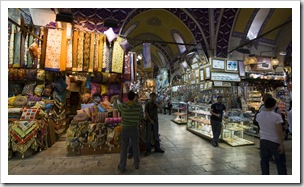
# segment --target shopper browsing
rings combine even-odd
[[[159,135],[158,113],[158,109],[162,109],[162,108],[156,101],[156,95],[155,93],[151,93],[150,96],[150,100],[146,103],[145,108],[145,113],[147,122],[146,127],[146,149],[145,156],[146,156],[150,155],[151,151],[151,134],[153,131],[153,139],[155,146],[155,152],[164,153],[164,152],[165,151],[160,148]]]
[[[218,96],[217,99],[217,103],[215,103],[211,105],[211,109],[210,114],[211,112],[211,117],[210,121],[212,129],[213,137],[211,143],[214,147],[217,147],[218,145],[219,137],[221,132],[222,124],[222,118],[226,109],[225,105],[223,104],[222,103],[222,96]]]
[[[269,158],[273,157],[277,166],[277,170],[279,175],[287,175],[285,152],[283,142],[283,138],[282,125],[283,121],[281,116],[273,111],[273,110],[276,105],[276,100],[271,97],[266,99],[264,104],[265,110],[260,112],[257,116],[256,119],[259,124],[260,128],[260,157],[261,159],[260,164],[262,172],[262,175],[269,175]]]
[[[125,172],[126,170],[127,152],[129,141],[131,138],[133,153],[135,170],[139,168],[140,159],[139,156],[140,155],[139,148],[139,130],[138,123],[142,117],[142,106],[141,106],[136,102],[134,102],[135,94],[133,91],[129,91],[127,96],[129,101],[126,103],[117,104],[117,97],[114,98],[114,107],[118,109],[121,113],[122,117],[122,121],[121,126],[122,127],[121,134],[121,145],[120,162],[118,166],[118,168],[121,172]]]

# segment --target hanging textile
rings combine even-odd
[[[106,40],[106,36],[104,39],[104,46],[103,51],[104,49],[103,53],[104,51],[103,56],[102,69],[104,72],[108,72],[106,71],[109,70],[109,67],[108,69],[110,62],[110,48],[107,44]]]
[[[14,62],[14,38],[15,34],[14,36],[15,30],[15,26],[16,25],[12,24],[11,29],[10,39],[9,52],[9,63],[8,67],[12,67]]]
[[[72,53],[73,55],[72,48],[72,40],[70,39],[68,40],[67,41],[67,51],[66,66],[66,70],[72,70]]]
[[[143,53],[144,65],[144,69],[152,67],[151,66],[151,54],[150,47],[150,43],[143,43]]]
[[[130,51],[127,55],[125,55],[124,70],[124,80],[126,81],[130,81],[131,77],[130,61],[130,53],[131,55]]]
[[[124,39],[118,36],[114,43],[113,47],[112,62],[111,71],[114,72],[118,73],[122,73],[123,67],[124,54],[124,50],[121,48],[120,44]]]
[[[33,68],[38,68],[39,70],[40,61],[41,59],[40,58],[41,56],[39,52],[38,57],[37,59],[34,59]],[[37,51],[41,52],[42,41],[37,39],[38,46],[39,50]],[[43,29],[39,30],[41,29],[37,29],[37,34],[38,36],[42,36],[43,34]],[[58,50],[60,51],[60,46]]]
[[[107,43],[107,47],[109,45],[109,55],[108,53],[109,57],[108,55],[109,59],[107,62],[109,63],[107,63],[105,72],[112,72],[112,59],[113,47],[110,47],[112,45]]]
[[[134,55],[133,51],[130,55],[130,64],[131,76],[131,80],[133,83],[134,79],[134,67],[133,63],[135,63],[133,61]]]
[[[60,57],[61,49],[62,31],[58,29],[50,29],[48,30],[47,45],[48,43],[46,50],[45,69],[45,70],[54,71],[59,71]]]
[[[102,55],[102,51],[99,50],[99,36],[101,36],[97,33],[95,34],[95,38],[94,47],[95,47],[94,50],[95,48],[94,53],[93,68],[94,73],[95,72],[98,71],[98,63],[99,62],[98,57],[100,52]]]
[[[93,72],[93,66],[94,56],[95,48],[94,50],[95,35],[94,33],[91,33],[90,44],[90,50],[89,63],[88,72]]]
[[[85,34],[84,32],[84,40],[83,55],[83,71],[88,71],[88,69],[90,61],[90,37],[91,39],[90,33],[86,32]]]
[[[27,53],[28,54],[27,57],[27,68],[32,68],[33,62],[32,57],[29,53],[29,47]],[[34,41],[33,37],[30,33],[29,35],[28,40],[28,46],[32,45],[32,44]]]
[[[25,67],[25,62],[24,57],[25,53],[24,55],[25,46],[26,32],[21,32],[21,37],[20,52],[20,67],[23,68]]]
[[[105,48],[106,42],[106,36],[104,34],[100,34],[99,37],[99,44],[98,49],[99,47],[98,62],[98,72],[101,72],[103,67],[105,64],[105,58],[106,60],[105,54],[107,53],[106,49],[107,51],[107,48]]]
[[[79,32],[78,42],[77,57],[77,71],[82,71],[83,69],[83,48],[84,36],[84,32],[79,31],[81,32]]]
[[[17,31],[15,34],[14,43],[14,60],[13,67],[16,68],[20,67],[20,49],[21,45],[20,47],[21,41],[21,31]]]
[[[29,34],[26,34],[24,48],[24,56],[23,54],[24,62],[24,67],[27,67],[27,56],[28,46],[28,42]]]
[[[76,71],[77,69],[77,51],[78,47],[77,49],[78,43],[78,31],[74,31],[73,34],[72,53],[72,71]]]
[[[66,66],[67,52],[67,44],[66,29],[63,29],[62,32],[61,48],[60,64],[60,71],[64,71],[66,70]]]

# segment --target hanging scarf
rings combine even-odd
[[[94,56],[95,48],[94,50],[95,35],[94,33],[91,33],[90,44],[90,50],[89,63],[88,72],[93,72],[93,66]]]
[[[110,59],[111,61],[110,56],[111,56],[110,53],[111,55],[110,47],[108,46],[106,41],[104,41],[104,48],[103,61],[102,68],[104,72],[109,72],[109,69]]]
[[[67,52],[67,44],[66,29],[63,29],[62,32],[61,48],[60,64],[60,71],[65,71],[66,69]]]
[[[126,81],[130,81],[131,77],[130,78],[131,74],[130,61],[130,54],[131,54],[129,51],[128,55],[125,55],[124,71],[124,80]]]
[[[82,71],[83,69],[83,44],[84,36],[84,32],[79,31],[81,32],[79,32],[78,42],[77,57],[77,71]]]
[[[33,63],[32,56],[29,54],[27,56],[27,68],[32,68]],[[33,43],[34,39],[33,41],[33,37],[30,33],[28,40],[28,46],[29,46]],[[28,51],[26,52],[29,53]]]
[[[104,34],[100,34],[99,37],[99,47],[98,62],[98,72],[101,72],[103,67],[105,63],[104,62],[106,57],[105,56],[106,52],[107,53],[104,45],[106,45],[106,38]]]
[[[73,41],[72,46],[73,44],[72,51],[72,71],[76,71],[77,69],[77,51],[78,47],[77,49],[78,43],[78,31],[74,31],[73,34]]]
[[[113,49],[112,62],[112,72],[121,73],[122,73],[123,68],[124,52],[124,51],[120,45],[120,44],[123,40],[123,38],[119,37],[118,36],[114,43]]]
[[[67,51],[66,66],[66,70],[72,70],[72,53],[73,55],[72,48],[73,48],[72,43],[73,43],[71,39],[69,40],[67,40]]]
[[[46,70],[55,71],[59,71],[60,59],[61,49],[62,31],[58,29],[49,29],[48,31],[47,44],[48,44],[46,49],[45,68]]]
[[[99,62],[98,57],[100,52],[102,55],[102,51],[99,50],[99,36],[100,36],[99,34],[95,34],[95,41],[94,48],[95,46],[94,50],[95,48],[94,53],[93,68],[94,73],[95,72],[98,71],[98,63]]]
[[[27,56],[28,52],[27,54],[28,48],[28,44],[29,34],[26,34],[24,48],[24,57],[23,55],[24,59],[24,67],[27,67],[27,63],[28,63],[27,59],[29,58],[27,58],[28,54]]]
[[[15,29],[15,25],[13,24],[12,23],[11,32],[10,38],[9,53],[9,63],[8,67],[13,67],[14,59],[14,38],[15,34],[14,36]]]
[[[83,56],[83,71],[88,71],[89,64],[90,62],[90,37],[91,39],[90,33],[86,32],[88,33],[84,33],[84,41]]]
[[[14,43],[14,62],[13,67],[16,68],[20,67],[20,51],[21,35],[21,31],[17,31],[15,34]]]

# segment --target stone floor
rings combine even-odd
[[[259,154],[258,145],[259,141],[257,138],[244,135],[249,140],[255,142],[255,145],[232,147],[224,143],[220,143],[218,147],[213,147],[208,140],[200,137],[186,130],[186,125],[178,125],[171,121],[174,116],[159,114],[161,147],[165,150],[165,154],[157,153],[153,153],[146,157],[141,152],[141,159],[140,168],[136,170],[133,166],[133,160],[127,160],[127,170],[123,175],[260,175]],[[119,157],[119,153],[105,154],[99,154],[80,156],[68,156],[66,147],[66,143],[63,138],[61,141],[57,141],[53,146],[36,154],[29,158],[22,159],[14,158],[8,160],[8,175],[121,175],[117,168]],[[292,140],[284,141],[286,150],[288,175],[292,175],[292,152],[291,148]],[[275,164],[271,161],[270,166],[271,175],[277,175]]]

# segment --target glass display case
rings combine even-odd
[[[227,111],[228,113],[228,118],[224,119],[223,120],[221,139],[228,144],[232,146],[251,145],[255,143],[244,138],[244,131],[249,130],[252,128],[252,124],[251,126],[252,121],[251,119],[244,117],[242,111],[239,109],[232,109]]]
[[[172,102],[172,113],[175,117],[170,121],[174,121],[173,122],[180,125],[181,124],[186,124],[187,122],[187,103],[183,102]]]
[[[198,104],[200,105],[189,104],[188,107],[187,124],[186,128],[187,130],[196,134],[203,137],[204,138],[211,139],[213,138],[212,129],[210,123],[210,115],[211,117],[210,110],[210,104]]]

